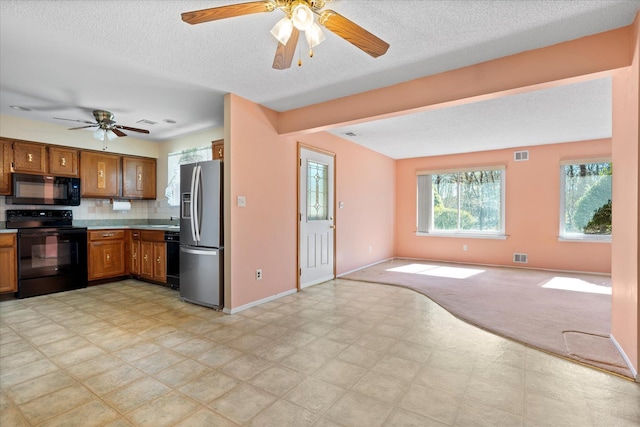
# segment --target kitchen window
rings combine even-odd
[[[573,240],[610,241],[612,228],[611,218],[612,208],[612,162],[608,159],[584,161],[570,161],[561,163],[561,171],[560,240]]]
[[[504,194],[505,170],[504,166],[481,168],[428,172],[419,172],[417,178],[417,235],[426,234],[436,236],[454,236],[496,238],[505,238],[504,223]]]

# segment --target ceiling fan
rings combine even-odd
[[[322,10],[328,0],[263,0],[216,7],[196,11],[181,13],[182,20],[192,25],[212,21],[239,16],[264,12],[271,12],[276,9],[282,10],[285,15],[271,30],[271,34],[279,41],[272,68],[281,70],[289,68],[296,50],[300,32],[303,31],[310,49],[310,56],[313,56],[313,48],[323,41],[325,37],[319,24],[352,44],[374,58],[384,55],[389,47],[389,44],[345,17],[332,10]]]
[[[55,117],[53,119],[73,121],[88,124],[84,126],[69,128],[69,130],[74,130],[88,128],[97,127],[93,134],[95,138],[103,141],[103,150],[107,150],[107,140],[112,140],[118,137],[124,137],[128,135],[121,130],[122,129],[134,132],[149,134],[148,130],[130,127],[122,125],[117,125],[114,119],[114,114],[111,112],[103,110],[94,110],[93,113],[95,120],[94,122],[84,120],[60,118]]]

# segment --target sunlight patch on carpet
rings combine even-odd
[[[388,269],[386,271],[424,275],[458,279],[465,279],[484,272],[485,270],[466,268],[458,267],[442,266],[423,264],[409,264]]]
[[[554,277],[548,281],[542,286],[543,288],[565,290],[579,292],[612,295],[612,288],[607,286],[603,286],[591,283],[581,279],[566,277]]]

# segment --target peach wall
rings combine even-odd
[[[225,150],[225,169],[229,169],[228,187],[230,207],[230,218],[224,218],[230,222],[229,235],[225,235],[225,258],[230,261],[230,270],[224,272],[230,282],[225,307],[231,309],[296,288],[296,146],[295,142],[279,136],[271,123],[277,113],[234,95],[230,95],[228,132],[230,150]],[[246,196],[246,207],[237,207],[237,196]],[[263,280],[255,280],[255,269],[263,269]]]
[[[336,269],[339,274],[393,256],[395,169],[393,160],[330,134],[323,133],[296,138],[280,136],[276,133],[274,125],[277,113],[235,95],[227,95],[225,125],[225,188],[229,195],[225,228],[226,271],[225,306],[230,310],[286,292],[296,289],[297,251],[296,233],[297,229],[297,156],[298,142],[336,153],[337,200],[345,201],[345,209],[336,211]],[[246,197],[246,207],[237,207],[237,198],[241,195]],[[255,281],[255,270],[259,268],[263,269],[263,280]],[[367,252],[370,244],[373,251]]]
[[[640,302],[638,286],[640,273],[638,267],[640,242],[639,238],[640,226],[640,175],[638,169],[640,162],[639,144],[640,136],[640,13],[634,22],[634,59],[631,67],[615,74],[613,78],[613,138],[612,149],[615,172],[613,179],[613,195],[615,202],[615,208],[613,212],[612,279],[613,284],[612,307],[612,335],[622,348],[636,371],[640,370]]]
[[[402,160],[397,162],[397,211],[396,240],[397,256],[402,257],[510,266],[515,265],[512,261],[514,252],[528,254],[528,263],[525,267],[606,273],[611,271],[610,243],[559,242],[560,160],[611,157],[611,140],[600,140],[517,148],[529,150],[530,160],[525,162],[513,162],[513,153],[516,149],[501,150]],[[506,165],[505,222],[506,240],[416,236],[416,171],[423,171],[470,167],[495,166]],[[463,251],[463,245],[467,245],[467,251]]]
[[[305,144],[336,153],[336,274],[340,275],[378,261],[394,257],[395,251],[394,243],[395,205],[395,160],[328,133],[301,136],[299,140]],[[339,202],[345,203],[341,210],[338,206]]]

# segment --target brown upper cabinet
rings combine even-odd
[[[145,158],[122,156],[123,166],[123,186],[122,197],[136,199],[156,199],[156,159],[150,158]]]
[[[81,176],[81,197],[107,198],[116,198],[120,196],[121,163],[121,156],[98,152],[84,151],[81,154],[80,168]]]
[[[14,172],[38,174],[46,174],[46,161],[47,157],[46,152],[46,145],[35,143],[17,141],[13,141],[13,166]]]
[[[0,195],[10,195],[12,190],[11,173],[12,151],[11,142],[6,140],[0,140]]]
[[[49,161],[49,174],[56,176],[64,176],[77,177],[79,176],[78,169],[78,150],[66,147],[56,146],[48,146],[49,153],[48,157]]]
[[[222,139],[223,140],[212,141],[212,150],[213,160],[219,160],[223,161],[224,159],[224,140]]]

